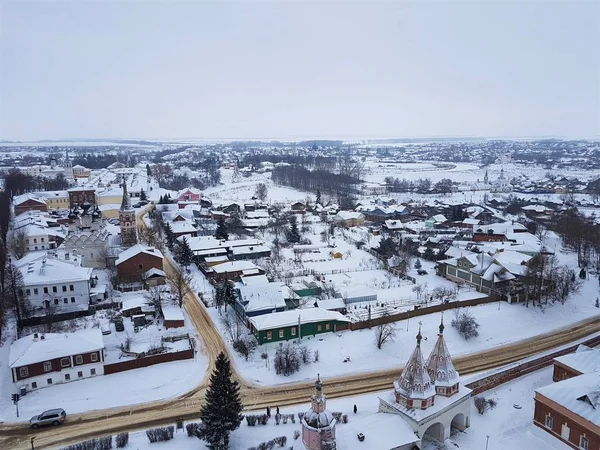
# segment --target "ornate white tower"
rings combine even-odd
[[[302,419],[302,440],[304,445],[307,450],[336,450],[335,426],[336,422],[333,416],[326,408],[326,397],[323,391],[319,375],[315,385],[315,392],[311,399],[311,409],[306,412]]]
[[[66,150],[65,161],[65,165],[64,170],[65,178],[69,181],[73,181],[74,179],[74,174],[72,164],[70,160],[69,155],[68,149]]]
[[[123,177],[122,182],[123,193],[122,202],[119,214],[121,237],[121,243],[123,247],[129,247],[137,243],[137,235],[135,209],[131,205],[127,190],[127,185],[125,177]]]
[[[396,402],[401,405],[409,409],[425,409],[434,405],[435,393],[435,389],[427,371],[420,346],[422,338],[420,326],[419,331],[416,337],[417,341],[416,347],[405,366],[399,379],[394,382],[394,391]]]

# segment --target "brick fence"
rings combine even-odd
[[[129,360],[111,364],[104,365],[104,374],[107,375],[120,372],[149,366],[162,363],[195,358],[194,357],[194,349],[188,349],[178,352],[166,353]]]
[[[475,395],[494,388],[498,386],[528,374],[553,364],[553,359],[557,357],[572,353],[582,344],[592,347],[600,346],[600,336],[596,336],[578,344],[573,345],[558,351],[552,353],[501,371],[467,384],[465,386],[471,389]]]
[[[351,323],[349,325],[349,329],[353,331],[372,327],[387,323],[391,323],[433,313],[459,308],[475,306],[491,303],[499,301],[498,297],[493,296],[491,297],[486,297],[461,301],[455,301],[432,306],[419,308],[411,311],[407,311],[396,314],[375,318],[370,320]]]

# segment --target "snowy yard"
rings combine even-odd
[[[356,331],[346,331],[305,337],[299,344],[319,353],[319,361],[302,365],[298,372],[287,377],[275,374],[272,362],[278,343],[261,345],[247,362],[234,351],[216,308],[210,307],[209,313],[216,326],[220,328],[233,357],[237,370],[249,380],[261,385],[267,385],[310,380],[319,372],[326,377],[394,368],[403,366],[413,350],[420,321],[424,338],[422,345],[424,354],[428,354],[435,342],[441,317],[439,313],[396,322],[397,336],[394,342],[386,343],[379,351],[375,344],[375,328]],[[449,350],[454,357],[518,341],[599,314],[600,310],[594,306],[597,290],[597,280],[585,281],[582,291],[562,305],[558,304],[549,305],[543,309],[531,307],[527,308],[522,304],[495,303],[469,308],[479,324],[479,336],[466,342],[450,324],[454,314],[450,311],[445,314],[446,331],[445,336]],[[261,359],[261,352],[267,352],[268,360]],[[351,361],[343,363],[347,357]]]
[[[9,342],[0,347],[0,422],[5,421],[28,420],[31,416],[44,410],[59,407],[63,408],[69,413],[76,413],[94,410],[131,405],[176,397],[186,393],[202,382],[206,373],[208,362],[202,343],[184,310],[185,328],[171,329],[167,334],[179,334],[188,332],[195,338],[197,349],[194,359],[165,363],[108,375],[104,375],[65,383],[29,392],[19,402],[20,416],[17,420],[15,407],[10,400],[10,396],[15,390],[8,367]],[[111,324],[112,334],[104,337],[108,356],[107,363],[114,362],[119,358],[115,348],[122,339],[118,338],[114,329]],[[143,348],[155,344],[157,334],[143,331],[139,333],[130,332],[133,339],[133,345]],[[167,345],[177,346],[188,341],[179,341]],[[130,318],[124,318],[125,325],[130,322]]]

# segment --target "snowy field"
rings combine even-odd
[[[186,328],[179,328],[177,333],[189,332],[191,336],[195,336],[198,350],[194,359],[159,364],[148,367],[60,384],[27,393],[19,402],[20,418],[17,419],[15,407],[10,400],[10,396],[15,390],[8,367],[9,345],[0,346],[0,353],[0,422],[26,420],[43,410],[59,407],[63,408],[69,413],[76,413],[94,410],[131,405],[176,397],[186,393],[201,383],[208,367],[208,359],[204,352],[202,343],[184,310]],[[141,345],[145,342],[146,338],[140,338]],[[125,317],[125,322],[130,320]]]
[[[443,445],[439,443],[427,446],[423,450],[478,450],[485,449],[487,437],[489,436],[488,450],[548,450],[548,445],[532,433],[534,404],[533,398],[535,389],[552,383],[552,368],[546,368],[513,381],[481,395],[498,400],[498,406],[482,416],[477,413],[473,404],[471,408],[471,427],[454,435]],[[330,411],[338,411],[349,415],[349,424],[339,424],[336,428],[338,450],[380,450],[376,443],[380,437],[365,425],[375,423],[379,427],[383,424],[391,427],[401,417],[377,413],[379,393],[328,400],[327,405]],[[231,450],[243,450],[279,436],[286,436],[288,441],[285,450],[292,446],[296,449],[302,448],[301,438],[294,440],[294,430],[300,430],[300,422],[276,425],[272,417],[266,426],[248,427],[244,421],[238,429],[232,433],[230,445]],[[204,442],[187,436],[181,429],[175,435],[173,440],[163,443],[150,444],[144,431],[132,432],[127,449],[146,450],[203,450],[207,448]],[[296,414],[309,408],[308,400],[312,392],[307,392],[307,403],[281,408],[281,414]],[[356,438],[357,432],[364,432],[366,439],[362,444]],[[249,412],[262,415],[264,410]],[[353,414],[353,406],[357,405],[357,414]],[[515,404],[521,405],[521,409],[513,408]],[[327,393],[327,385],[325,381],[324,392]]]

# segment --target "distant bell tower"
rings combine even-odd
[[[335,429],[336,421],[331,412],[328,411],[326,405],[326,398],[319,375],[315,385],[315,392],[311,399],[311,407],[304,415],[301,421],[302,429],[302,442],[307,450],[336,450],[336,442]]]
[[[486,170],[484,177],[484,182],[485,184],[489,184],[489,182],[488,171]]]
[[[73,181],[74,179],[74,173],[71,161],[70,161],[68,149],[66,149],[64,172],[65,178],[69,181]]]
[[[122,183],[123,193],[122,202],[119,214],[121,237],[121,243],[123,247],[131,247],[137,243],[137,228],[135,211],[131,204],[129,196],[127,192],[127,183],[125,178],[123,175]]]

